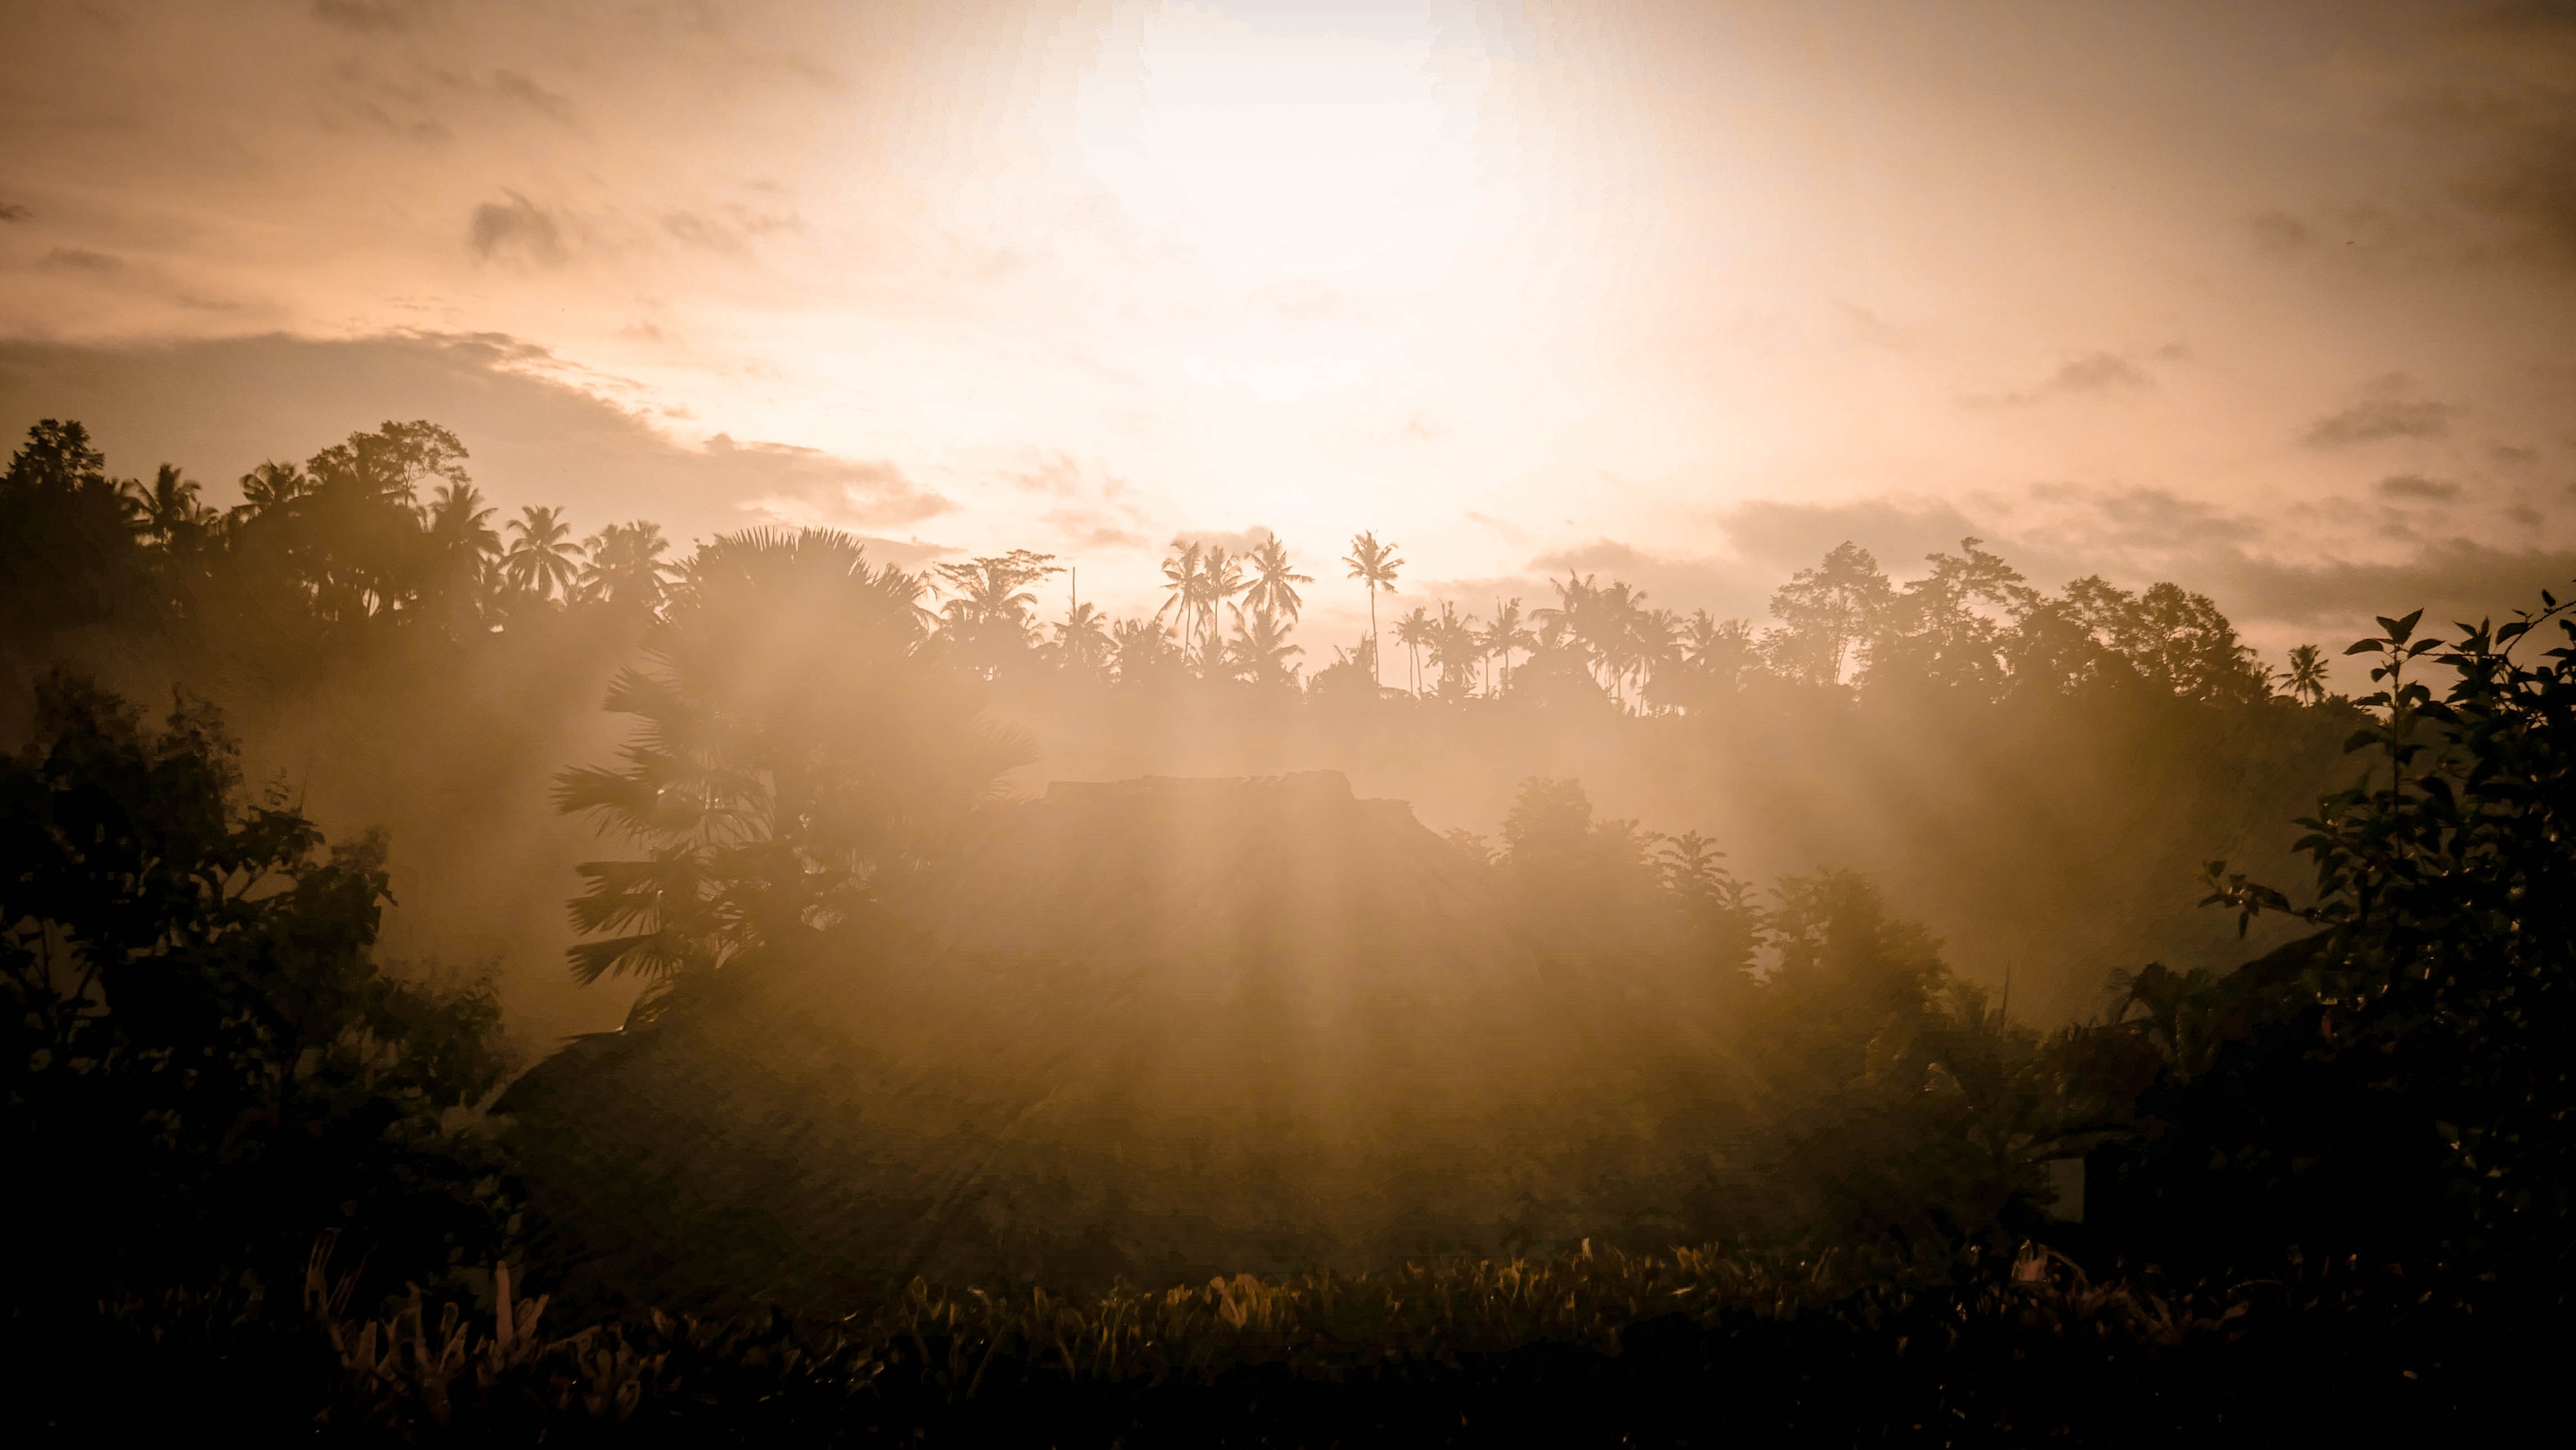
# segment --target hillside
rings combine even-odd
[[[509,1096],[538,1203],[553,1223],[582,1225],[577,1257],[673,1302],[768,1296],[819,1303],[869,1293],[917,1273],[951,1282],[1016,1277],[1087,1283],[1340,1263],[1530,1235],[1533,1198],[1499,1119],[1521,1106],[1512,1079],[1532,1064],[1535,1024],[1507,1025],[1492,1011],[1499,979],[1529,970],[1504,947],[1491,880],[1393,801],[1358,800],[1338,774],[1267,779],[1065,783],[1006,811],[874,917],[826,934],[818,948],[731,972],[661,1021],[579,1043],[533,1071]]]

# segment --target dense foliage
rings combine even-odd
[[[380,841],[331,848],[283,798],[245,805],[229,741],[204,706],[182,700],[158,731],[97,691],[58,676],[43,683],[37,739],[0,763],[0,1010],[5,1010],[0,1145],[21,1174],[11,1196],[46,1223],[47,1252],[20,1256],[10,1269],[15,1328],[29,1331],[49,1306],[106,1292],[152,1293],[235,1275],[286,1284],[318,1231],[346,1227],[377,1248],[370,1286],[431,1279],[497,1251],[507,1213],[475,1113],[504,1076],[489,988],[449,988],[390,975],[371,956],[379,908],[389,889]]]
[[[734,535],[672,564],[649,524],[575,543],[555,510],[526,509],[504,550],[443,431],[401,423],[244,481],[244,505],[217,516],[178,473],[119,484],[74,424],[43,424],[0,480],[0,518],[30,541],[4,601],[19,749],[0,764],[0,989],[8,992],[6,1146],[46,1248],[11,1267],[8,1360],[43,1385],[11,1414],[100,1427],[183,1404],[247,1424],[364,1436],[841,1439],[900,1433],[1076,1442],[1481,1438],[1496,1423],[1602,1440],[1759,1432],[1991,1440],[2310,1432],[2497,1408],[2564,1340],[2570,1174],[2567,977],[2576,948],[2566,760],[2576,623],[2559,604],[2440,643],[2386,619],[2369,698],[2331,699],[2316,652],[2294,655],[2284,696],[2198,595],[2081,581],[2046,596],[1972,541],[1902,585],[1849,545],[1782,587],[1772,627],[1661,615],[1623,584],[1567,579],[1550,608],[1396,617],[1412,692],[1380,689],[1376,632],[1302,683],[1289,637],[1309,579],[1275,540],[1245,558],[1179,546],[1162,615],[1113,625],[1078,605],[1043,638],[1032,591],[1053,561],[1024,551],[906,574],[830,533]],[[381,959],[392,879],[381,838],[333,847],[283,787],[254,801],[214,708],[184,694],[159,728],[53,662],[307,684],[393,658],[427,695],[530,645],[587,660],[633,732],[613,764],[562,772],[554,801],[628,850],[581,868],[574,970],[654,984],[625,1030],[572,1043],[509,1090],[494,993]],[[1943,841],[1997,879],[1948,894],[2010,932],[2020,892],[2042,943],[2135,938],[2138,908],[2056,861],[2082,846],[2143,872],[2193,832],[2233,853],[2242,814],[2309,787],[2315,742],[2346,735],[2367,769],[2300,822],[2315,884],[2294,894],[2214,861],[2208,891],[2242,932],[2285,921],[2240,970],[2146,965],[2119,977],[2110,1015],[2047,1028],[1972,977],[1882,881],[1847,867],[1748,873],[1706,836],[1604,815],[1567,770],[1527,770],[1493,841],[1299,779],[1232,788],[1213,817],[1147,792],[997,806],[994,784],[1030,746],[995,710],[1072,736],[1314,728],[1335,748],[1616,730],[1630,768],[1786,812],[1779,762],[1834,749],[1844,790],[1911,793],[1851,817],[1927,856]],[[1354,981],[1297,989],[1298,942],[1337,914],[1384,939]],[[1072,932],[1138,883],[1175,932],[1153,941]],[[1032,825],[1087,834],[1062,880],[1043,879],[1008,833]],[[1123,960],[960,929],[1016,911],[1039,937],[1136,943]],[[1366,534],[1344,561],[1375,607],[1404,561]],[[2117,756],[2123,778],[2071,793],[2050,757]]]
[[[2576,966],[2576,788],[2566,743],[2576,702],[2576,622],[2555,600],[2500,627],[2464,625],[2457,641],[2415,637],[2419,616],[2383,621],[2384,636],[2355,644],[2383,688],[2362,703],[2382,713],[2350,743],[2373,758],[2354,786],[2323,798],[2300,846],[2316,866],[2309,905],[2212,862],[2213,900],[2244,915],[2283,911],[2323,930],[2224,980],[2147,969],[2130,983],[2171,1063],[2142,1108],[2157,1131],[2117,1155],[2127,1214],[2168,1251],[2241,1266],[2294,1243],[2314,1252],[2439,1263],[2448,1272],[2565,1275],[2569,1213],[2576,1208],[2576,1092],[2570,1092],[2570,969]],[[2415,673],[2427,659],[2451,674],[2440,694]],[[2568,640],[2529,658],[2553,629]]]

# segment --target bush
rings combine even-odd
[[[426,1281],[493,1256],[506,1225],[500,1178],[475,1110],[502,1079],[496,1004],[488,988],[448,991],[388,975],[370,955],[388,887],[380,838],[334,848],[278,793],[244,806],[235,750],[211,709],[182,697],[157,731],[111,696],[61,674],[43,681],[35,740],[0,766],[0,1078],[0,1129],[9,1163],[48,1166],[12,1185],[13,1207],[44,1227],[43,1250],[12,1265],[11,1312],[21,1332],[37,1332],[49,1307],[233,1285],[292,1285],[317,1231],[336,1228],[367,1247],[371,1287]]]

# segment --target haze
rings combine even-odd
[[[429,416],[458,431],[495,503],[564,503],[578,531],[641,515],[683,541],[765,520],[853,528],[907,565],[1021,546],[1057,554],[1113,612],[1148,606],[1167,542],[1268,528],[1313,558],[1365,527],[1404,543],[1409,601],[1537,593],[1569,567],[1619,573],[1668,606],[1753,616],[1778,578],[1849,537],[1896,568],[1973,532],[2035,578],[2173,579],[2211,595],[2260,649],[2344,638],[2394,601],[2493,611],[2572,571],[2576,281],[2576,25],[2545,7],[1284,4],[543,6],[322,0],[317,4],[23,6],[0,20],[0,414],[81,418],[124,471],[178,461],[226,504],[236,475],[394,417]],[[1309,636],[1354,639],[1363,599],[1319,587]]]

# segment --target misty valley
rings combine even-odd
[[[2505,1423],[2561,1355],[2576,1177],[2567,1056],[2576,890],[2569,765],[2576,617],[2552,594],[2501,623],[2392,616],[2350,650],[2369,688],[2337,694],[2317,647],[2266,662],[2189,583],[2039,587],[1976,539],[1896,571],[1847,544],[1781,583],[1763,622],[1674,614],[1625,582],[1570,574],[1543,600],[1412,600],[1398,543],[1361,531],[1343,557],[1176,539],[1156,612],[1108,619],[1048,555],[1025,550],[907,571],[832,530],[756,528],[676,548],[645,520],[579,537],[556,507],[496,523],[451,432],[398,422],[249,476],[222,511],[179,468],[119,479],[77,422],[31,427],[1,480],[0,980],[8,994],[7,1135],[20,1244],[8,1273],[11,1420],[80,1436],[225,1423],[266,1435],[425,1442],[1604,1443],[2253,1439]],[[1366,597],[1370,629],[1335,645],[1299,635],[1305,602],[1333,589]]]

